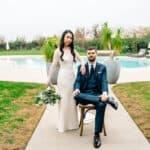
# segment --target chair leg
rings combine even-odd
[[[105,125],[105,123],[103,123],[104,136],[107,136]]]
[[[84,114],[84,108],[81,108],[81,112],[80,125],[80,136],[82,136],[83,130],[83,126]]]
[[[81,126],[81,113],[80,116],[79,129]]]
[[[83,117],[82,109],[84,108],[80,108],[80,117],[79,128],[81,127],[81,124]]]

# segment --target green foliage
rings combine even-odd
[[[46,104],[54,105],[56,103],[60,101],[61,97],[54,92],[56,91],[49,89],[51,88],[47,89],[39,94],[40,95],[36,96],[36,99],[35,104],[39,106],[39,105]]]
[[[40,49],[40,47],[38,43],[39,42],[33,41],[27,43],[26,44],[25,48],[28,49]]]
[[[31,50],[4,50],[0,51],[0,55],[42,55],[42,52],[39,50],[33,50],[29,49]]]
[[[147,35],[140,38],[134,38],[136,37],[130,38],[125,38],[123,39],[123,43],[122,52],[129,52],[136,53],[142,48],[146,48],[147,50],[148,44],[150,41],[150,34]]]
[[[115,51],[116,49],[118,53],[120,53],[122,48],[122,42],[121,33],[121,29],[117,29],[117,34],[116,34],[114,39],[113,40],[113,48]]]
[[[121,54],[122,53],[129,53],[130,51],[129,46],[126,45],[122,46]]]
[[[85,40],[84,45],[83,47],[82,41],[78,40],[77,39],[74,43],[76,48],[77,49],[82,52],[86,50],[88,48],[92,46],[94,46],[98,49],[101,49],[102,45],[101,47],[101,43],[99,39],[97,38],[95,38],[91,39]]]
[[[133,38],[124,38],[123,41],[123,46],[124,50],[121,51],[124,52],[122,51],[126,52],[132,52],[132,50],[131,46],[132,48]]]
[[[18,50],[23,49],[25,49],[26,41],[24,37],[17,37],[15,41],[13,42],[11,42],[9,43],[10,49]]]
[[[9,42],[9,46],[10,50],[21,50],[36,49],[40,49],[42,46],[44,42],[44,39],[39,41],[37,40],[35,40],[27,42],[25,39],[26,38],[18,37],[15,41],[11,41]],[[0,43],[0,49],[1,49],[5,50],[6,48],[6,42],[5,45],[3,43],[2,47]]]
[[[102,49],[101,41],[97,38],[94,38],[96,39],[88,40],[85,44],[85,48],[87,49],[89,47],[93,46],[97,48],[98,49]]]
[[[48,38],[44,43],[42,47],[42,50],[46,60],[46,62],[52,62],[55,49],[58,47],[58,38],[56,37],[50,37],[52,38]]]
[[[0,50],[2,50],[6,49],[6,43],[0,43]]]
[[[85,53],[86,51],[86,49],[85,48],[81,48],[79,45],[75,45],[75,49],[80,53]]]
[[[110,28],[109,29],[108,24],[109,23],[105,22],[102,28],[101,33],[101,41],[103,48],[103,49],[110,50],[111,48],[111,38],[112,32]]]
[[[40,49],[41,47],[37,41],[33,41],[29,42],[21,41],[15,40],[17,41],[9,42],[10,50],[19,50],[34,49]]]
[[[141,48],[147,48],[148,44],[148,42],[145,42],[147,41],[143,38],[139,38],[138,40],[137,38],[137,49],[139,50]]]

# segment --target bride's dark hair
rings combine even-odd
[[[64,61],[63,57],[64,53],[63,49],[64,47],[64,38],[67,33],[70,33],[72,36],[72,41],[69,46],[71,50],[71,53],[73,57],[73,61],[76,62],[75,58],[74,45],[74,35],[72,31],[70,30],[65,30],[62,35],[60,41],[60,48],[61,54],[60,58],[63,62]]]

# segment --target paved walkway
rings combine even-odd
[[[94,122],[84,125],[84,132],[82,137],[79,136],[79,130],[70,131],[63,133],[59,133],[57,132],[55,124],[57,116],[57,106],[48,106],[46,110],[30,140],[25,150],[78,150],[76,149],[85,150],[90,150],[94,149],[92,144],[93,140],[93,136]],[[106,111],[105,122],[107,131],[107,135],[105,138],[102,133],[102,146],[99,148],[102,150],[150,150],[150,145],[134,122],[124,108],[119,101],[119,108],[117,111],[113,110],[109,105]],[[0,66],[1,71],[0,72],[0,80],[18,81],[33,82],[46,83],[46,74],[45,70],[33,69],[22,69],[6,67],[1,68]],[[124,70],[126,69],[121,70],[120,78],[118,82],[139,81],[150,81],[150,68],[145,68],[141,69],[132,69]],[[109,86],[110,90],[112,88]]]
[[[84,150],[94,150],[92,142],[93,142],[93,136],[94,122],[84,125],[84,130],[83,135],[81,138],[79,135],[79,130],[66,132],[64,133],[58,133],[55,126],[57,110],[56,105],[55,107],[49,106],[46,110],[38,126],[33,135],[26,148],[26,150],[75,150],[79,149]],[[130,117],[126,111],[120,103],[119,104],[119,108],[117,111],[113,110],[109,105],[106,110],[106,112],[105,121],[107,133],[107,134],[106,138],[102,133],[101,139],[102,137],[102,145],[100,149],[103,150],[150,150],[150,145],[143,135],[142,133]]]

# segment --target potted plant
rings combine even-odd
[[[58,38],[56,37],[50,37],[49,39],[48,37],[46,41],[45,39],[44,45],[43,43],[42,49],[46,62],[46,67],[47,75],[48,75],[51,63],[52,63],[55,49],[58,47]],[[51,81],[53,84],[57,84],[57,78],[59,67],[58,65],[55,69],[55,71],[53,75],[52,76]]]
[[[111,45],[112,41],[112,36],[111,38],[112,32],[110,28],[109,28],[107,23],[104,23],[104,25],[102,29],[102,44],[104,49],[106,49],[110,50],[109,57],[110,55],[109,59],[104,62],[105,65],[107,70],[107,79],[109,84],[113,84],[116,83],[119,77],[120,73],[120,66],[119,62],[114,60],[114,56],[116,55],[116,50],[119,51],[119,53],[122,47],[122,45],[121,32],[119,28],[117,31],[117,33],[114,39],[113,40],[114,41],[113,46],[114,48],[113,49],[115,48],[115,50],[112,50],[111,51],[112,46]]]
[[[112,51],[110,54],[110,59],[105,61],[104,63],[106,67],[107,71],[107,79],[109,84],[115,84],[119,78],[120,72],[120,63],[118,61],[114,60],[115,51]]]
[[[120,54],[122,47],[123,43],[122,45],[123,41],[122,43],[121,33],[121,29],[117,29],[117,33],[114,38],[113,41],[113,49],[117,52],[115,53]]]
[[[111,39],[112,32],[110,28],[109,29],[108,24],[109,23],[105,22],[102,28],[101,33],[101,40],[102,46],[104,50],[111,50],[111,43],[112,37]]]
[[[110,28],[109,29],[108,24],[109,23],[105,22],[102,27],[101,32],[100,30],[101,39],[100,37],[102,48],[104,50],[99,50],[98,53],[98,55],[103,56],[109,56],[110,54],[113,50],[111,48],[112,37],[110,36],[112,36],[112,32]]]

